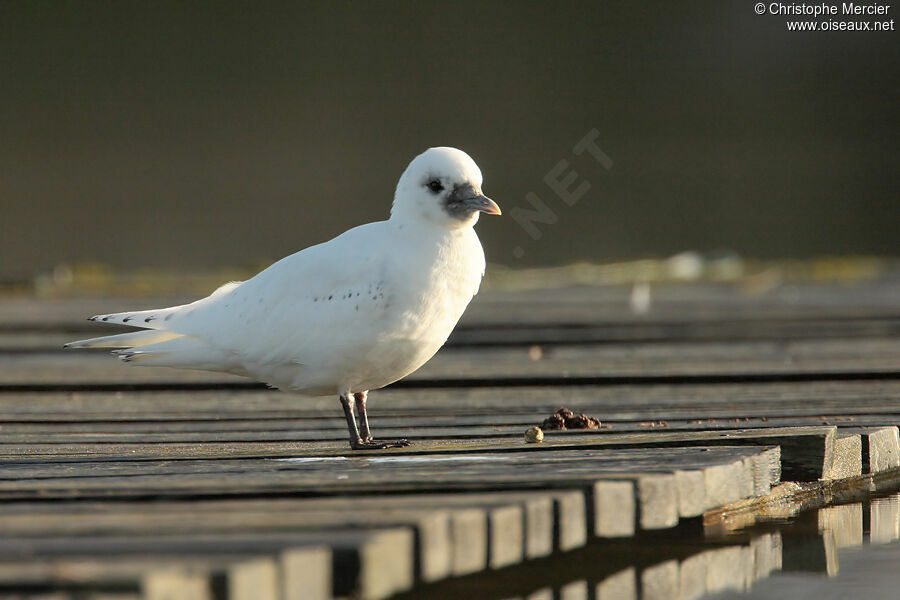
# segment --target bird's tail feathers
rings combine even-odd
[[[138,331],[114,335],[93,338],[71,342],[64,345],[64,348],[132,348],[150,345],[180,337],[181,334],[168,331],[148,329]]]
[[[112,352],[121,360],[139,366],[169,367],[204,370],[245,374],[233,353],[213,347],[201,339],[190,336],[175,336],[149,345],[119,349]]]
[[[95,315],[87,319],[90,321],[103,322],[127,325],[149,329],[164,329],[167,321],[182,307],[180,306],[170,307],[170,308]]]
[[[239,281],[232,281],[221,286],[209,296],[189,304],[174,306],[166,308],[95,315],[88,318],[88,321],[103,322],[126,325],[148,329],[168,329],[168,322],[183,309],[189,310],[207,303],[212,299],[228,293],[243,283]]]

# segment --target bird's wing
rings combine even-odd
[[[97,316],[95,320],[153,328],[165,333],[160,338],[127,338],[116,340],[124,343],[147,340],[151,345],[140,344],[140,352],[119,352],[127,360],[141,358],[139,364],[152,366],[155,362],[147,359],[165,354],[167,358],[157,364],[176,362],[173,366],[190,367],[192,362],[198,363],[196,368],[215,369],[208,358],[198,359],[205,344],[222,364],[221,370],[234,371],[236,364],[275,364],[291,362],[305,364],[309,356],[327,356],[349,343],[353,335],[378,317],[377,312],[385,303],[384,268],[389,259],[383,250],[385,223],[381,222],[357,227],[325,243],[305,249],[279,261],[249,280],[227,284],[208,297],[189,304],[164,309]],[[185,362],[188,350],[192,358]]]

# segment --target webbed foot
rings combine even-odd
[[[382,449],[391,448],[397,448],[410,446],[410,442],[406,439],[390,440],[385,440],[381,441],[370,438],[369,439],[356,441],[351,441],[351,448],[358,450]]]

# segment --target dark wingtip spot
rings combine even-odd
[[[111,318],[108,316],[102,318],[102,322],[103,320],[104,322],[109,320]]]
[[[332,300],[333,296],[329,295],[328,298],[328,300]]]
[[[133,317],[132,316],[128,316],[123,319],[123,323],[127,322],[133,319]]]
[[[145,324],[150,322],[156,318],[155,316],[151,316],[144,319]]]
[[[67,343],[62,346],[64,350],[65,349],[67,349],[71,346],[69,345],[71,344]]]

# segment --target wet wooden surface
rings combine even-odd
[[[712,508],[766,494],[782,480],[811,482],[876,476],[900,467],[900,299],[900,281],[889,279],[849,284],[794,283],[754,294],[735,284],[655,285],[649,312],[631,312],[628,286],[486,292],[478,297],[444,350],[406,381],[370,395],[370,422],[378,437],[409,437],[412,447],[359,454],[348,450],[337,398],[306,399],[274,391],[244,379],[210,373],[128,367],[103,352],[62,351],[64,341],[121,331],[84,321],[91,314],[178,302],[183,299],[0,299],[0,591],[30,589],[67,596],[87,590],[148,598],[324,598],[354,594],[361,598],[414,597],[418,590],[572,552],[598,539],[614,544],[690,524]],[[746,547],[622,569],[601,580],[571,581],[547,597],[679,597],[671,590],[724,589],[750,578],[712,565],[746,564],[757,577],[780,565],[780,541],[770,537]],[[546,432],[543,444],[525,444],[523,433],[562,406],[597,417],[604,423],[600,430]],[[872,535],[893,536],[888,525]]]

